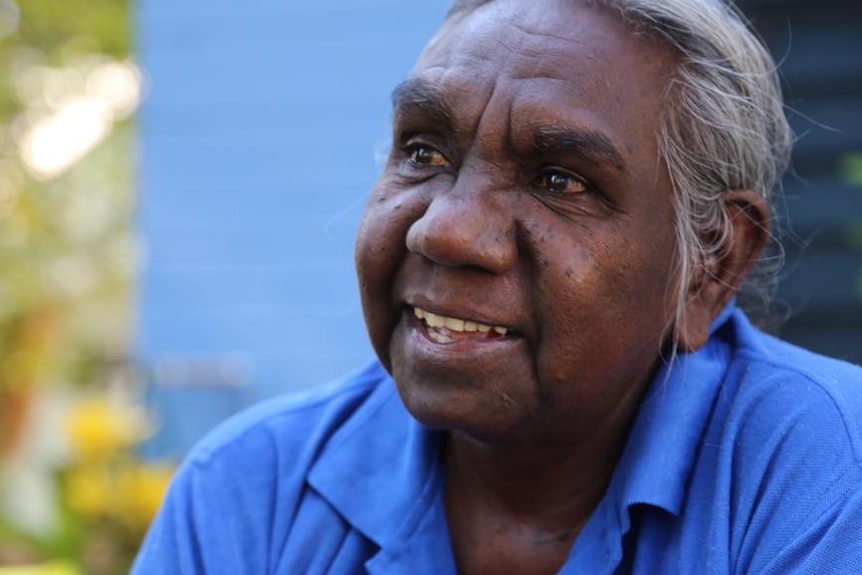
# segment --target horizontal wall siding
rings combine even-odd
[[[296,1],[139,0],[137,10],[140,60],[148,79],[148,93],[141,116],[142,148],[140,227],[146,255],[141,281],[138,350],[163,427],[152,448],[155,452],[182,451],[202,432],[234,410],[268,395],[317,385],[360,365],[372,355],[365,333],[353,269],[353,237],[367,195],[378,173],[379,157],[387,142],[391,90],[409,71],[425,41],[440,22],[447,4],[441,0]]]

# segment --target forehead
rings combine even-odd
[[[449,93],[451,104],[470,116],[469,106],[474,106],[476,114],[484,113],[495,95],[504,100],[515,121],[519,116],[515,111],[538,112],[552,116],[579,112],[623,135],[635,127],[653,132],[676,57],[671,48],[656,38],[637,33],[612,11],[573,0],[495,0],[469,13],[457,15],[445,23],[423,52],[412,75],[439,86],[441,93]]]

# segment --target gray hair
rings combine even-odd
[[[720,198],[725,191],[744,189],[756,191],[774,211],[780,192],[780,181],[789,164],[792,136],[785,114],[776,65],[768,51],[733,7],[720,0],[582,0],[591,4],[614,10],[638,32],[655,34],[675,48],[682,58],[669,85],[668,102],[657,134],[659,149],[672,180],[678,250],[675,330],[683,323],[686,303],[694,283],[707,280],[700,277],[710,261],[720,260],[729,249],[732,230],[729,214]],[[740,287],[740,303],[749,311],[767,310],[781,258],[769,256],[775,251],[767,250]],[[454,0],[446,18],[471,10],[494,0]]]

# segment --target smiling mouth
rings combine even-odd
[[[499,338],[504,337],[511,333],[510,329],[502,326],[495,326],[469,320],[435,314],[418,307],[413,307],[414,316],[425,326],[429,338],[438,343],[451,343],[461,338],[470,337]]]

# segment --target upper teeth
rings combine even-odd
[[[429,312],[414,306],[414,313],[417,318],[425,321],[428,326],[434,328],[444,327],[452,331],[465,332],[476,332],[487,333],[493,331],[500,335],[504,336],[508,333],[508,328],[499,326],[493,326],[477,322],[439,315]]]

